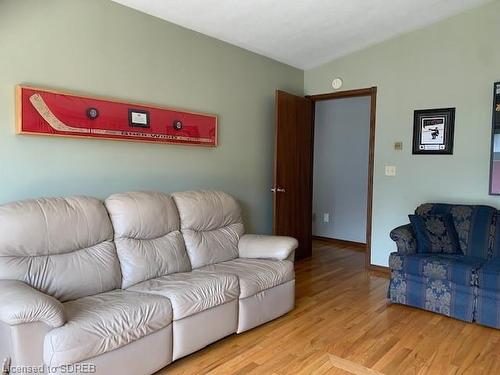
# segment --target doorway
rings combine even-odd
[[[366,210],[365,238],[366,248],[366,268],[378,269],[371,265],[371,237],[374,149],[375,141],[376,87],[370,88],[345,91],[303,97],[280,91],[276,91],[276,110],[275,167],[273,191],[273,226],[275,234],[293,236],[299,240],[299,247],[297,253],[297,258],[311,257],[312,251],[313,180],[314,152],[315,137],[314,128],[316,109],[322,102],[339,99],[367,97],[370,104],[368,150],[368,160],[365,204]]]
[[[370,120],[370,97],[365,96],[323,100],[315,104],[314,130],[313,204],[313,238],[329,241],[340,245],[347,244],[361,250],[366,250],[366,227],[368,214],[367,209],[369,152]]]

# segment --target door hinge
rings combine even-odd
[[[4,375],[8,375],[10,372],[10,367],[11,361],[10,357],[8,357],[4,359],[2,367],[2,374]]]

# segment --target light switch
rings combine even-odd
[[[398,141],[394,143],[394,150],[398,151],[402,151],[403,149],[403,143],[402,141]]]
[[[385,175],[388,176],[396,176],[396,166],[392,166],[386,165],[385,168]]]
[[[323,217],[323,221],[326,223],[330,222],[329,221],[329,213],[324,213]]]

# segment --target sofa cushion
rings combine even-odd
[[[389,261],[390,270],[435,280],[447,280],[459,285],[469,286],[475,284],[475,276],[477,271],[486,261],[481,258],[456,255],[434,254],[408,254],[406,255],[395,252],[390,254]]]
[[[252,296],[264,290],[269,289],[287,282],[294,279],[294,266],[291,261],[285,260],[280,261],[275,260],[239,258],[229,261],[211,265],[201,268],[200,271],[214,272],[228,274],[233,274],[238,276],[240,285],[240,298],[244,298]]]
[[[213,273],[203,273],[194,271],[187,273],[178,273],[146,281],[135,285],[127,290],[158,295],[166,297],[171,301],[173,312],[173,320],[178,320],[226,303],[238,298],[239,290],[238,280],[236,276]]]
[[[454,226],[452,214],[446,214],[444,215],[427,215],[423,216],[417,215],[409,215],[409,219],[417,238],[417,253],[435,253],[458,254],[462,254],[460,247],[457,233]]]
[[[122,288],[126,288],[142,281],[172,273],[190,271],[191,267],[180,230],[179,217],[176,207],[171,197],[167,194],[151,192],[128,192],[130,193],[115,194],[106,199],[105,203],[110,215],[114,230],[114,237],[123,275]]]
[[[235,199],[226,193],[217,191],[192,191],[175,193],[173,197],[178,208],[180,216],[181,227],[187,250],[193,269],[233,259],[238,256],[238,242],[244,231],[240,208]]]
[[[466,205],[444,204],[428,203],[419,206],[414,213],[422,216],[432,214],[451,214],[453,217],[454,225],[458,235],[460,247],[463,254],[488,259],[492,258],[495,229],[494,217],[496,213],[496,209],[490,206],[474,205]]]
[[[47,333],[44,343],[44,361],[47,365],[56,367],[66,364],[70,364],[82,361],[124,346],[134,341],[168,326],[172,321],[172,312],[169,300],[163,297],[120,290],[113,291],[68,302],[64,304],[64,310],[67,322],[64,326],[52,330]]]
[[[20,280],[41,291],[63,301],[71,300],[112,290],[118,288],[121,283],[121,275],[119,263],[113,239],[113,229],[107,212],[102,202],[94,198],[86,197],[72,197],[68,198],[46,198],[22,201],[0,206],[0,279]]]

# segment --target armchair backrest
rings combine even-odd
[[[497,210],[493,207],[481,205],[466,205],[435,203],[427,203],[419,206],[414,212],[419,215],[434,214],[451,214],[458,234],[461,252],[465,255],[479,257],[485,259],[489,259],[493,258],[495,249],[495,239]]]

